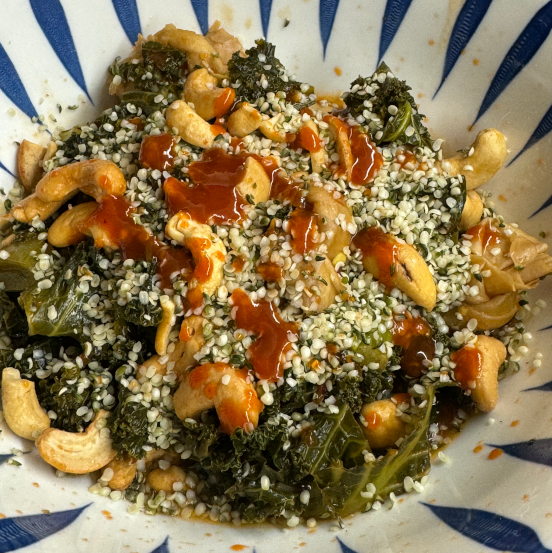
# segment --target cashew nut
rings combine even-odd
[[[466,325],[469,320],[476,319],[477,323],[477,329],[483,331],[497,329],[508,323],[516,314],[518,307],[519,296],[517,292],[512,292],[495,296],[487,301],[473,305],[464,302],[458,309],[458,313],[462,314],[462,327]]]
[[[136,459],[126,454],[121,458],[115,458],[106,465],[106,469],[111,468],[113,471],[113,475],[107,484],[113,490],[125,490],[130,486],[134,479],[137,471]]]
[[[404,437],[406,430],[406,425],[404,421],[397,416],[397,406],[391,399],[383,399],[364,405],[361,412],[362,429],[371,448],[376,449],[388,448],[394,446],[398,439]]]
[[[334,138],[338,155],[340,159],[340,166],[337,172],[338,174],[344,172],[347,180],[351,179],[352,170],[354,162],[354,158],[352,153],[351,146],[348,136],[348,131],[346,126],[341,120],[334,116],[326,116],[330,131]]]
[[[45,430],[50,427],[50,419],[39,404],[36,393],[34,382],[21,378],[19,370],[9,367],[2,370],[2,402],[4,415],[9,428],[17,435],[26,439],[34,440]]]
[[[180,346],[181,354],[175,365],[174,370],[179,377],[183,376],[185,371],[196,364],[195,356],[201,349],[205,343],[205,339],[203,335],[203,327],[205,320],[202,316],[193,315],[186,318],[182,323],[179,335],[180,341],[178,345]]]
[[[43,169],[40,162],[41,162],[46,152],[46,148],[40,145],[23,139],[19,147],[17,155],[17,166],[20,179],[27,192],[32,192],[43,174]]]
[[[196,417],[204,411],[215,407],[220,421],[222,430],[230,435],[238,428],[250,431],[257,427],[259,415],[264,407],[263,403],[259,400],[254,386],[249,380],[247,369],[236,370],[226,363],[212,363],[198,366],[187,373],[174,396],[174,406],[177,416],[183,420]]]
[[[36,442],[38,450],[41,456],[47,463],[64,472],[75,474],[85,474],[102,468],[115,458],[117,452],[113,449],[109,431],[105,426],[105,422],[110,413],[101,409],[84,433],[73,433],[51,428],[44,430],[40,435]]]
[[[222,76],[227,74],[228,70],[226,65],[220,57],[217,52],[205,37],[192,31],[178,29],[172,24],[167,24],[163,29],[151,37],[148,38],[184,52],[187,54],[188,67],[190,72],[198,66],[205,67],[214,73]]]
[[[270,139],[275,142],[282,143],[287,141],[287,136],[286,132],[282,130],[278,130],[276,127],[280,120],[284,118],[282,114],[277,114],[277,115],[267,120],[262,121],[258,128],[264,136]]]
[[[198,69],[189,74],[184,87],[184,98],[186,102],[192,103],[197,114],[201,116],[205,121],[224,115],[231,105],[235,97],[235,91],[231,88],[217,88],[218,81],[205,69]],[[222,99],[223,101],[222,105],[219,105]]]
[[[215,137],[210,124],[206,122],[203,118],[190,108],[186,102],[182,100],[177,100],[169,106],[166,112],[167,125],[171,128],[176,130],[177,134],[188,143],[201,148],[209,148],[213,146]]]
[[[165,355],[166,353],[169,342],[169,335],[175,323],[175,315],[174,317],[175,305],[168,295],[164,295],[160,297],[160,303],[162,310],[162,319],[157,328],[155,340],[155,349],[158,355]]]
[[[74,191],[61,200],[59,201],[44,201],[37,196],[36,192],[19,201],[18,203],[13,206],[10,212],[10,216],[22,223],[30,224],[36,216],[43,221],[47,220],[52,215],[72,197],[78,192]]]
[[[397,288],[406,294],[419,305],[430,311],[434,308],[436,301],[436,287],[431,273],[426,263],[417,251],[411,246],[398,240],[392,235],[383,233],[381,229],[373,227],[362,231],[355,237],[354,244],[361,250],[364,268],[385,285]]]
[[[212,231],[209,225],[196,222],[186,213],[181,211],[171,218],[166,227],[166,233],[169,237],[190,250],[195,263],[195,267],[189,282],[188,299],[196,308],[203,303],[203,294],[212,295],[223,280],[223,268],[225,261],[226,249],[222,241]]]
[[[122,196],[126,189],[126,182],[123,174],[116,164],[110,161],[92,159],[94,160],[81,161],[58,168],[46,174],[38,183],[36,187],[36,194],[41,200],[50,202],[65,200],[69,194],[76,193],[79,189],[86,194],[93,197],[99,202],[107,194],[118,196]]]
[[[234,53],[239,51],[239,52],[243,53],[243,47],[238,39],[219,26],[220,22],[217,20],[212,24],[204,38],[211,44],[218,54],[223,63],[226,65]]]
[[[459,152],[453,157],[446,159],[441,162],[441,168],[452,176],[456,176],[461,173],[465,177],[467,190],[472,190],[488,182],[499,170],[504,164],[507,154],[507,149],[504,135],[500,131],[491,128],[480,131],[472,145],[473,151],[472,155],[467,155],[463,152]]]
[[[181,483],[183,486],[182,490],[187,488],[185,484],[186,478],[186,474],[183,469],[175,465],[172,465],[166,469],[157,468],[150,472],[147,478],[147,482],[150,487],[157,491],[164,491],[170,494],[174,493],[174,484]]]
[[[252,157],[247,157],[244,165],[244,169],[242,179],[236,186],[237,190],[243,198],[255,205],[261,202],[265,202],[270,198],[271,186],[271,181],[261,163]]]
[[[84,239],[86,235],[80,230],[82,223],[88,219],[97,208],[98,204],[94,201],[80,204],[66,211],[55,220],[48,230],[48,242],[55,247],[62,248],[76,244]],[[87,232],[88,236],[92,234]]]
[[[323,242],[326,244],[328,257],[333,260],[339,253],[343,252],[344,248],[350,245],[352,237],[351,233],[347,229],[348,225],[354,224],[354,219],[351,210],[347,205],[340,193],[331,193],[319,186],[310,186],[306,199],[313,212],[318,216],[318,225],[319,231],[325,233],[325,238]],[[340,197],[335,198],[336,194]]]
[[[241,138],[252,133],[259,127],[262,122],[262,117],[259,111],[257,110],[247,102],[243,102],[238,109],[229,116],[227,127],[229,133],[233,136]]]
[[[474,190],[470,190],[467,192],[466,201],[462,213],[460,224],[459,226],[461,230],[465,230],[479,223],[481,220],[483,213],[483,202],[478,193]]]
[[[481,411],[488,412],[492,411],[498,402],[498,370],[506,358],[506,348],[500,340],[487,336],[479,335],[474,345],[467,345],[452,355],[452,361],[456,363],[454,371],[456,377],[462,388],[471,390],[471,396],[477,406]]]
[[[317,152],[310,152],[311,164],[312,172],[317,173],[321,173],[326,165],[326,156],[324,148],[320,148]],[[308,121],[304,122],[304,126],[310,129],[314,133],[317,138],[319,137],[319,130],[317,125],[310,118]]]

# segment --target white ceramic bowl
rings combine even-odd
[[[15,170],[15,142],[26,138],[44,142],[49,138],[30,118],[35,114],[54,115],[63,128],[93,118],[106,103],[106,69],[116,55],[125,55],[139,31],[148,34],[171,22],[182,28],[205,31],[217,18],[247,46],[264,34],[277,45],[277,56],[303,79],[325,92],[343,91],[358,74],[371,74],[382,55],[393,71],[410,84],[433,135],[446,138],[445,153],[470,145],[477,131],[487,126],[498,127],[507,137],[511,160],[525,148],[522,154],[486,187],[495,194],[498,211],[533,235],[552,231],[550,137],[545,135],[552,127],[552,79],[550,75],[552,3],[541,0],[456,0],[452,1],[410,0],[268,0],[231,2],[227,0],[97,0],[93,2],[58,0],[3,1],[0,23],[0,186],[10,188]],[[255,550],[259,553],[290,551],[343,552],[480,552],[489,548],[534,553],[552,550],[552,374],[549,361],[552,318],[546,308],[529,323],[534,345],[519,373],[500,384],[500,402],[494,413],[474,419],[447,451],[452,466],[435,466],[423,493],[403,496],[393,509],[354,516],[343,521],[343,529],[335,533],[334,524],[322,524],[314,531],[301,527],[283,531],[267,525],[235,527],[126,513],[127,504],[88,494],[89,477],[57,479],[34,451],[22,457],[20,466],[0,465],[0,553],[24,548],[31,552],[75,551],[104,553]],[[31,450],[31,443],[15,438],[1,422],[0,461],[6,461],[12,449]],[[529,294],[531,299],[550,298],[551,279]],[[490,445],[502,445],[507,453],[490,462]],[[542,366],[535,370],[531,362],[538,351],[544,354]],[[56,105],[79,105],[78,110],[58,112]],[[479,453],[472,452],[479,443],[484,445]],[[435,96],[445,73],[448,77]]]

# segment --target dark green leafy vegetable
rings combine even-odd
[[[48,338],[38,337],[38,340],[32,340],[31,343],[24,347],[19,359],[16,359],[14,355],[15,349],[4,349],[0,350],[0,368],[11,367],[19,370],[25,376],[32,377],[38,369],[45,370],[48,362],[48,356],[51,357],[57,356],[63,343],[62,339],[56,338]]]
[[[24,314],[19,307],[9,296],[6,292],[0,290],[0,333],[4,333],[11,338],[13,343],[14,340],[27,338],[28,334],[28,325]]]
[[[13,241],[2,249],[10,254],[8,258],[0,260],[0,280],[4,285],[4,291],[21,291],[36,284],[32,270],[36,263],[36,254],[40,254],[44,241],[38,239],[38,235],[34,232],[26,231],[27,232],[17,233]]]
[[[378,395],[383,392],[391,392],[393,385],[393,377],[388,371],[378,372],[370,370],[371,371],[363,371],[357,376],[348,376],[336,380],[332,393],[340,400],[346,402],[355,414],[360,413],[363,404],[375,401]]]
[[[285,67],[275,56],[275,46],[263,39],[256,40],[256,46],[245,51],[247,57],[241,56],[239,51],[234,53],[228,63],[229,78],[236,91],[236,102],[244,102],[254,103],[261,97],[270,92],[276,93],[280,91],[286,92],[287,99],[302,106],[309,105],[313,103],[301,93],[301,83],[289,79],[286,75]],[[260,86],[263,75],[267,82],[267,87]],[[314,90],[309,89],[308,94]]]
[[[411,88],[403,81],[391,75],[388,65],[382,62],[372,77],[367,78],[359,77],[351,83],[351,89],[357,85],[359,89],[354,92],[350,91],[344,95],[344,101],[353,117],[363,116],[363,112],[367,110],[379,116],[379,121],[370,121],[368,124],[372,138],[378,145],[391,143],[406,144],[414,146],[425,146],[432,147],[433,141],[422,122],[424,115],[418,113],[416,103],[409,92]],[[383,84],[378,79],[378,75],[386,75]],[[372,90],[372,94],[364,92],[367,87]],[[371,102],[371,107],[366,107],[364,102]],[[396,113],[389,113],[389,106],[393,112],[396,107]]]

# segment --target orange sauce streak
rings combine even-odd
[[[473,384],[479,375],[482,365],[482,356],[478,348],[465,346],[452,354],[451,359],[456,365],[454,372],[454,376],[463,389],[468,389],[473,387]]]
[[[490,460],[494,460],[501,456],[503,453],[503,451],[502,450],[497,448],[498,449],[494,449],[489,453],[488,458]]]
[[[234,268],[236,272],[241,272],[243,269],[245,265],[246,261],[245,257],[241,256],[237,256],[233,261],[232,263],[232,267]]]
[[[292,144],[292,148],[297,149],[301,148],[306,150],[311,153],[319,152],[323,145],[323,142],[310,127],[303,126],[300,130]]]
[[[482,244],[483,248],[483,252],[485,252],[487,248],[491,248],[497,245],[500,241],[500,232],[492,226],[489,220],[469,228],[465,233],[473,237],[472,240],[479,240]]]
[[[297,325],[283,321],[276,306],[271,302],[265,301],[253,302],[242,289],[236,289],[231,296],[234,304],[233,317],[236,322],[237,327],[254,333],[257,338],[248,349],[249,357],[258,377],[273,382],[277,381],[283,374],[283,366],[282,357],[290,349],[291,345],[289,334],[297,335]]]
[[[433,360],[435,353],[435,342],[432,337],[431,326],[421,317],[413,317],[406,311],[407,318],[402,320],[394,320],[394,324],[392,329],[394,344],[404,348],[404,350],[401,360],[401,366],[403,370],[408,376],[415,377],[419,377],[425,368],[423,360]]]
[[[516,427],[519,423],[521,421],[517,420],[514,420],[511,424],[510,426],[512,427]]]
[[[146,137],[142,142],[139,154],[139,162],[142,167],[154,169],[161,171],[168,170],[172,168],[174,164],[174,160],[175,156],[173,150],[176,141],[174,137],[166,132],[162,134]]]
[[[293,211],[289,219],[289,231],[292,238],[291,242],[295,251],[300,254],[305,254],[314,249],[315,245],[314,240],[317,234],[317,217],[300,208]]]
[[[225,127],[218,123],[216,123],[209,126],[213,135],[217,136],[221,134],[223,134],[227,132],[225,128]]]
[[[391,288],[392,270],[396,267],[398,248],[393,239],[388,236],[379,227],[370,227],[359,232],[353,239],[353,244],[365,255],[374,256],[377,260],[379,274],[374,276],[387,287]]]
[[[367,134],[362,133],[354,126],[349,129],[349,136],[351,143],[351,149],[354,159],[351,177],[351,183],[358,185],[365,185],[373,181],[376,175],[383,165],[383,157],[372,142]]]
[[[179,340],[183,342],[187,342],[190,341],[194,334],[194,333],[193,329],[186,325],[182,325],[181,329],[179,333]]]
[[[163,245],[142,226],[135,223],[131,216],[134,209],[126,199],[110,195],[106,195],[91,216],[79,226],[79,230],[85,230],[93,226],[97,226],[102,229],[105,239],[100,236],[95,239],[95,246],[104,247],[114,243],[121,252],[123,259],[145,260],[149,261],[157,257],[157,271],[161,278],[161,285],[163,289],[171,286],[170,275],[178,271],[186,280],[193,271],[193,259],[188,249],[182,248],[178,249]]]
[[[218,118],[225,114],[230,108],[234,101],[235,97],[235,90],[230,87],[226,87],[222,92],[215,100],[214,109],[215,113],[215,117]]]
[[[367,426],[370,430],[375,430],[380,427],[383,421],[382,422],[382,417],[376,412],[371,412],[366,420]]]
[[[233,551],[241,551],[248,547],[249,546],[247,546],[240,544],[235,544],[230,547],[230,549]]]
[[[270,282],[278,281],[283,278],[284,273],[282,268],[276,264],[271,262],[263,263],[257,266],[257,272],[265,281]]]
[[[477,453],[476,454],[482,451],[483,447],[483,445],[478,445],[473,449],[473,453]]]

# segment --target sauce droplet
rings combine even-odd
[[[435,355],[435,342],[432,336],[432,331],[430,326],[424,318],[420,317],[414,317],[408,312],[406,312],[406,318],[398,320],[395,318],[392,331],[394,344],[404,349],[401,359],[401,366],[403,370],[408,376],[415,377],[420,377],[425,367],[424,361],[432,361]]]
[[[353,244],[361,251],[363,255],[376,257],[379,274],[374,276],[389,289],[391,286],[391,281],[396,269],[398,253],[398,247],[394,240],[383,232],[381,228],[377,227],[370,227],[359,232],[353,239]]]
[[[481,445],[477,445],[473,450],[473,452],[477,454],[478,453],[482,451],[483,447],[483,445],[479,444]]]
[[[470,228],[465,232],[472,237],[471,241],[480,241],[483,247],[483,254],[488,248],[492,248],[496,246],[500,243],[500,232],[491,225],[491,220],[487,220],[479,224]]]
[[[233,103],[235,98],[235,90],[230,87],[226,87],[222,92],[215,100],[214,109],[215,113],[215,117],[218,118],[225,114],[229,110]]]
[[[476,347],[464,347],[452,354],[451,359],[456,365],[454,372],[455,378],[463,389],[472,389],[475,387],[475,383],[480,373],[482,365],[482,357],[481,353]]]
[[[316,216],[303,209],[299,208],[294,210],[291,215],[288,222],[289,228],[289,232],[292,238],[291,243],[295,252],[303,255],[313,250],[315,246],[318,233],[317,220]]]
[[[496,448],[491,451],[488,456],[488,459],[493,460],[497,459],[499,457],[503,454],[503,450]]]
[[[354,159],[351,177],[351,183],[358,185],[365,185],[373,181],[377,173],[381,168],[383,164],[383,157],[372,142],[367,134],[362,133],[355,127],[349,128],[349,135],[351,143],[351,149]]]
[[[175,138],[167,132],[159,135],[148,136],[142,142],[139,154],[139,162],[142,167],[154,169],[161,171],[169,170],[173,167],[175,156],[173,152],[173,148],[175,144]]]
[[[300,130],[292,144],[292,148],[297,149],[301,148],[306,150],[311,153],[315,153],[321,150],[323,146],[323,142],[310,127],[303,126]]]

